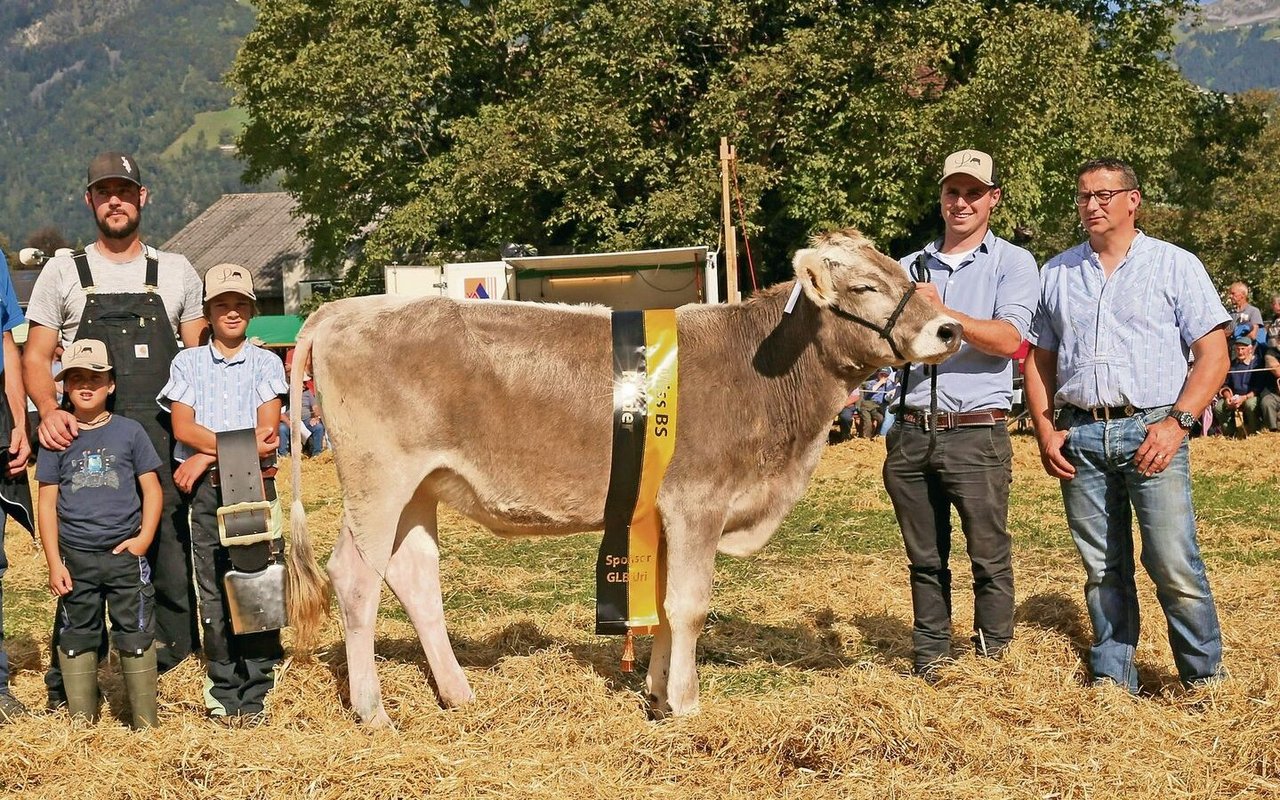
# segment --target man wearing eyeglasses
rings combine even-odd
[[[1135,225],[1142,195],[1134,169],[1121,160],[1107,158],[1087,162],[1078,169],[1076,205],[1089,240],[1050,259],[1042,269],[1040,302],[1028,337],[1033,347],[1026,364],[1025,391],[1045,470],[1061,480],[1067,522],[1086,569],[1085,598],[1095,635],[1089,661],[1094,683],[1114,682],[1135,693],[1140,689],[1134,654],[1139,632],[1131,511],[1136,512],[1142,545],[1142,564],[1153,581],[1168,624],[1170,643],[1180,678],[1191,687],[1210,683],[1223,677],[1221,630],[1198,545],[1191,493],[1187,433],[1222,384],[1228,366],[1225,328],[1231,320],[1200,260],[1185,250],[1143,234]]]
[[[906,409],[886,437],[887,455],[882,473],[902,534],[908,559],[913,603],[913,671],[931,683],[951,655],[951,573],[948,564],[952,543],[951,508],[958,509],[974,580],[974,645],[979,656],[1000,657],[1013,637],[1014,592],[1010,537],[1007,531],[1008,494],[1012,478],[1012,449],[1005,421],[1012,402],[1012,355],[1019,349],[1035,308],[1038,286],[1034,256],[992,233],[989,221],[1003,194],[991,156],[978,150],[961,150],[945,158],[939,194],[944,235],[902,261],[917,282],[917,293],[964,325],[961,349],[939,367],[913,366],[903,386]]]

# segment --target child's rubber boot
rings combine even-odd
[[[157,726],[157,666],[156,651],[154,643],[140,654],[120,653],[121,668],[131,712],[131,728],[138,729]]]
[[[57,653],[63,678],[68,710],[72,717],[80,717],[92,722],[98,721],[99,691],[97,676],[98,656],[95,649],[91,649],[69,656],[59,649]]]

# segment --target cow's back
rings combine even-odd
[[[345,492],[374,491],[391,470],[397,479],[411,477],[440,500],[503,534],[565,533],[600,528],[607,485],[611,445],[612,387],[608,309],[491,301],[457,301],[441,298],[402,299],[384,296],[342,300],[326,305],[309,319],[303,334],[313,336],[313,369]]]

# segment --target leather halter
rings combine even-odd
[[[886,341],[894,354],[896,358],[906,361],[905,357],[892,338],[891,334],[906,305],[916,290],[917,284],[913,281],[898,303],[894,310],[883,325],[878,325],[864,318],[843,309],[833,304],[830,308],[836,315],[862,325],[877,333],[880,337]]]

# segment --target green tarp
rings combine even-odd
[[[264,346],[273,347],[292,346],[296,344],[297,335],[303,323],[303,319],[296,315],[270,315],[252,318],[248,327],[247,335],[251,338],[257,337],[262,340]]]

